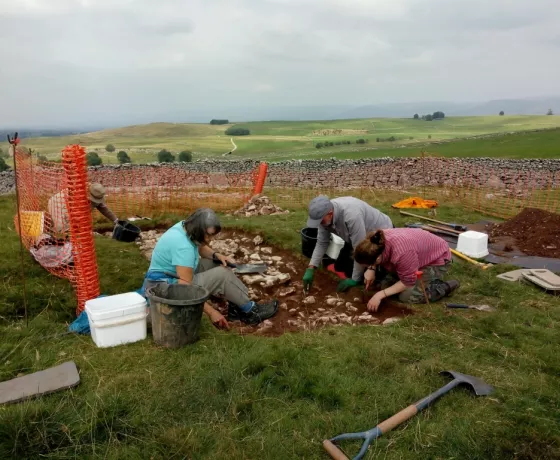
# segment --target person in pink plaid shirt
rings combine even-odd
[[[427,297],[430,302],[439,300],[454,291],[459,286],[459,282],[455,280],[443,281],[442,279],[447,272],[452,259],[450,250],[446,241],[439,237],[425,230],[410,228],[393,228],[369,233],[366,237],[356,248],[354,254],[355,261],[369,267],[364,274],[366,289],[370,288],[376,280],[380,281],[381,289],[369,301],[367,307],[369,311],[375,312],[384,298],[399,294],[399,301],[409,303],[425,303]],[[426,296],[424,293],[418,272],[422,272],[421,278],[425,286]]]

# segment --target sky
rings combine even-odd
[[[25,126],[62,126],[129,124],[139,121],[176,121],[196,115],[221,117],[243,107],[358,106],[362,105],[424,101],[474,101],[560,95],[560,1],[556,0],[0,0],[0,55],[3,59],[0,69],[0,127]]]

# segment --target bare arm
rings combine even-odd
[[[205,244],[198,247],[199,255],[203,258],[212,259],[213,257],[211,256],[215,253],[214,252],[209,246]]]
[[[103,204],[98,205],[97,208],[99,212],[103,215],[109,220],[115,224],[118,219],[117,217],[104,202]]]
[[[208,316],[214,326],[225,329],[229,329],[229,325],[223,315],[215,309],[209,304],[205,302],[203,309],[204,313]],[[181,279],[177,282],[180,284],[191,284],[193,277],[193,269],[189,267],[180,266],[176,266],[177,274]]]

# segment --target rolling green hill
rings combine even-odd
[[[515,158],[526,157],[560,157],[559,149],[560,131],[556,130],[518,134],[480,139],[457,140],[481,135],[511,133],[541,129],[560,128],[560,116],[488,116],[484,117],[450,117],[432,122],[409,119],[367,119],[320,121],[286,121],[238,123],[234,126],[249,128],[251,135],[231,137],[224,134],[229,125],[154,123],[107,130],[67,137],[46,137],[25,139],[22,145],[29,147],[51,159],[56,159],[64,145],[79,143],[99,153],[105,163],[116,163],[116,152],[125,149],[135,163],[155,161],[157,152],[164,148],[176,153],[186,149],[193,150],[195,159],[225,156],[229,159],[242,158],[254,158],[272,161],[286,159],[322,158],[326,157],[353,158],[394,155],[414,155],[423,150],[447,156],[499,156]],[[110,154],[105,151],[106,144],[114,144],[116,151]],[[316,144],[326,142],[334,144],[317,150]],[[365,144],[356,144],[357,139],[364,139]]]

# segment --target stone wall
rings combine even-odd
[[[527,189],[525,188],[560,188],[560,160],[515,160],[488,158],[445,159],[437,158],[376,158],[355,160],[297,160],[269,163],[269,172],[265,186],[284,187],[345,187],[368,186],[380,188],[403,188],[426,185],[467,185],[475,187]],[[89,168],[93,178],[103,181],[104,176],[111,185],[127,186],[127,182],[138,184],[138,176],[145,186],[155,185],[164,186],[177,180],[172,177],[179,176],[187,187],[194,185],[223,186],[249,186],[252,176],[260,162],[253,160],[209,160],[189,163],[130,165],[105,165]],[[0,194],[14,193],[13,171],[0,172]]]

